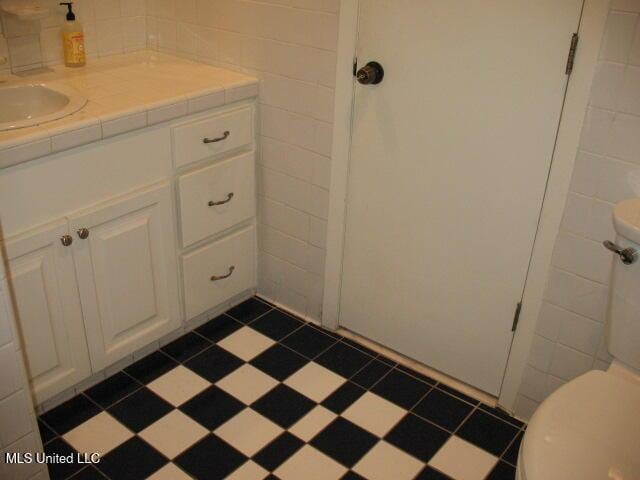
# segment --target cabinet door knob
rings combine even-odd
[[[77,230],[77,235],[78,235],[80,239],[87,239],[89,235],[89,230],[86,228],[81,228]]]
[[[63,246],[67,247],[71,245],[73,241],[73,239],[71,235],[62,235],[60,239]]]
[[[230,266],[227,274],[225,275],[215,276],[217,275],[212,275],[210,279],[213,282],[220,280],[222,280],[230,277],[233,273],[235,269],[235,266],[231,265],[233,266]]]
[[[231,201],[231,200],[234,196],[234,192],[230,192],[227,196],[225,200],[217,201],[210,201],[208,202],[208,206],[213,206],[222,205],[227,203]]]
[[[207,144],[212,143],[216,143],[222,141],[226,139],[230,136],[230,131],[225,131],[222,136],[214,138],[205,138],[203,139],[203,143]]]

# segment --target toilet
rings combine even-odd
[[[544,400],[532,417],[525,433],[518,457],[516,479],[521,480],[640,480],[640,198],[622,201],[614,209],[613,219],[617,237],[615,244],[610,243],[607,248],[635,249],[636,251],[627,250],[627,259],[634,262],[626,265],[622,260],[623,255],[617,254],[612,271],[611,293],[607,326],[607,347],[614,359],[608,371],[591,371],[565,384]]]

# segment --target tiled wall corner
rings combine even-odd
[[[147,47],[146,30],[146,7],[145,0],[75,0],[73,8],[77,18],[83,25],[85,36],[85,47],[88,57],[96,57],[139,50]],[[16,72],[64,62],[60,29],[65,21],[66,7],[59,5],[59,0],[38,0],[38,2],[49,9],[51,14],[47,17],[38,21],[25,22],[7,14],[1,14],[0,57],[8,57],[8,62],[0,67],[0,71],[10,69]]]
[[[22,356],[22,352],[15,336],[12,312],[10,307],[4,268],[4,263],[0,256],[0,478],[8,480],[23,480],[36,478],[45,479],[49,478],[45,464],[7,464],[4,452],[42,452],[42,446],[28,384]]]
[[[252,74],[260,78],[260,150],[258,164],[260,276],[259,292],[309,318],[319,319],[321,314],[332,134],[333,100],[337,39],[339,0],[262,0],[147,0],[147,32],[149,48]]]
[[[600,245],[603,240],[616,238],[611,217],[614,204],[623,199],[640,196],[640,0],[612,0],[582,134],[570,189],[566,202],[561,230],[557,238],[545,295],[527,367],[516,403],[516,414],[528,419],[539,403],[560,385],[591,369],[607,369],[611,358],[607,351],[604,335],[609,295],[608,285],[613,256]]]

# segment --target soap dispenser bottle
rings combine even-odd
[[[80,67],[85,65],[86,61],[84,42],[84,35],[82,26],[79,21],[76,21],[75,15],[72,9],[72,2],[61,2],[60,5],[66,5],[68,9],[66,16],[66,21],[61,29],[63,41],[64,59],[66,67]]]

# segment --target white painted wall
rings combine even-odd
[[[516,402],[516,414],[528,418],[540,402],[559,386],[591,369],[606,369],[611,359],[604,344],[604,324],[607,314],[609,277],[613,256],[600,245],[603,240],[615,238],[611,220],[612,205],[623,199],[640,196],[640,0],[612,0],[583,130],[569,194],[567,198],[561,229],[557,237],[543,305],[525,373]]]
[[[147,0],[148,46],[159,51],[178,54],[197,60],[256,75],[260,80],[261,150],[258,159],[258,191],[260,266],[259,292],[302,315],[319,319],[321,312],[329,184],[339,0]]]
[[[5,452],[33,452],[42,451],[42,446],[33,409],[30,391],[27,384],[20,343],[15,339],[13,316],[8,300],[4,263],[4,258],[0,251],[0,478],[9,480],[36,479],[44,479],[48,478],[46,466],[42,464],[18,465],[5,463]]]
[[[74,0],[73,8],[77,18],[84,27],[86,52],[89,57],[103,56],[139,50],[146,47],[146,9],[145,0]],[[64,62],[60,27],[65,21],[67,7],[59,5],[59,0],[29,0],[35,1],[50,9],[51,15],[41,20],[29,22],[19,21],[10,15],[2,14],[0,25],[0,57],[8,57],[8,62],[0,66],[0,74],[4,70],[21,71]]]

